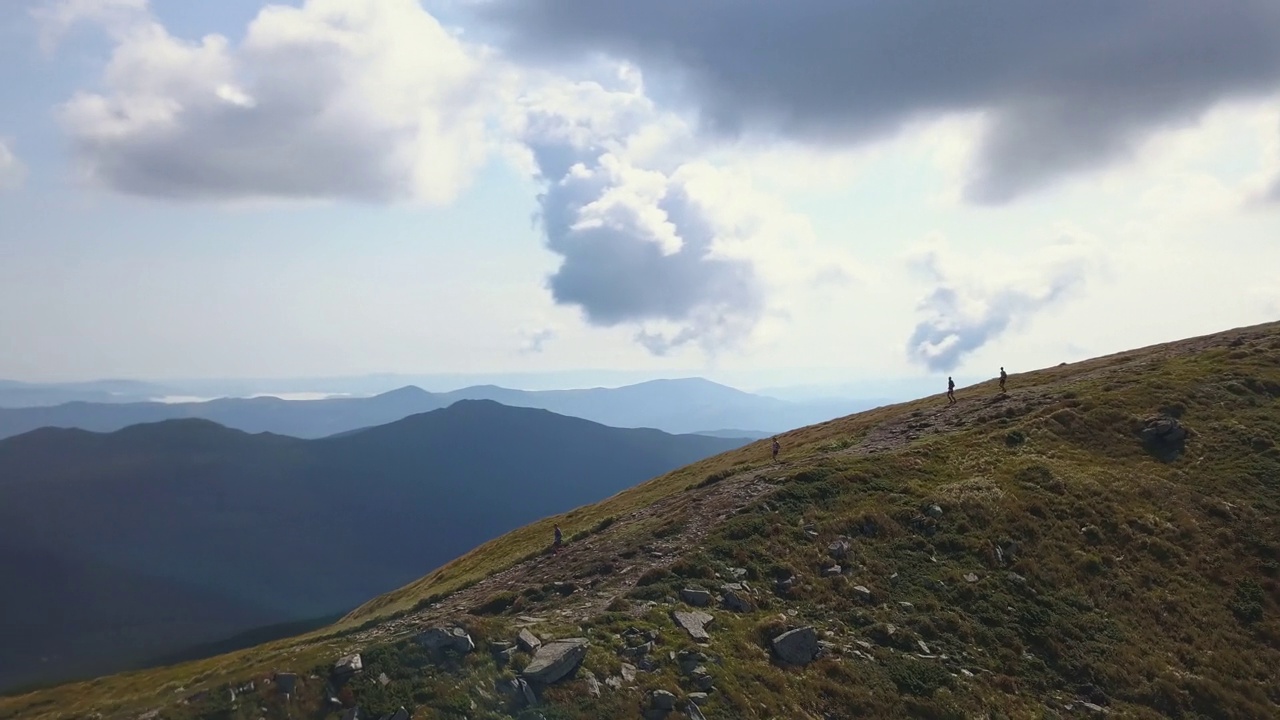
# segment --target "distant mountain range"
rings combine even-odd
[[[874,406],[879,402],[854,400],[794,402],[748,393],[699,378],[651,381],[617,388],[529,391],[483,385],[437,394],[411,386],[370,397],[311,400],[283,400],[275,397],[225,398],[201,402],[70,402],[52,406],[0,408],[0,439],[44,427],[78,428],[109,433],[135,424],[182,418],[201,418],[251,433],[268,432],[302,438],[318,438],[396,421],[409,415],[447,407],[460,400],[489,399],[509,406],[539,408],[616,427],[649,427],[673,433],[710,433],[723,436],[726,428],[741,428],[731,432],[754,438],[839,417]]]
[[[337,437],[307,440],[266,433],[250,434],[203,419],[181,419],[131,426],[105,435],[78,429],[45,428],[0,441],[0,563],[5,583],[0,605],[6,628],[0,648],[0,689],[76,675],[114,672],[258,627],[336,614],[421,575],[489,539],[528,522],[604,498],[651,477],[744,444],[746,440],[616,428],[539,409],[510,407],[488,400],[462,400],[450,406]],[[422,392],[410,389],[350,405],[365,412],[332,413],[351,422],[374,422],[379,407],[403,413]],[[308,418],[288,413],[303,403],[244,401],[209,406],[268,410],[258,417]],[[322,412],[310,420],[314,432],[330,431]]]

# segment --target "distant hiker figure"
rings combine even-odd
[[[553,552],[557,554],[560,552],[562,545],[562,533],[557,523],[554,528],[554,539]]]
[[[1006,389],[1007,374],[1002,366],[1000,369],[1000,376],[999,383],[1001,392],[1004,393]]]
[[[956,401],[954,393],[955,384],[952,378],[949,375],[948,380],[948,385],[947,396],[949,400],[949,404],[955,404]]]
[[[777,462],[777,459],[780,447],[779,442],[775,435],[772,440],[772,455],[773,461]]]

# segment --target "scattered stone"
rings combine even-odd
[[[624,680],[629,683],[634,682],[636,679],[637,668],[634,666],[626,663],[622,663],[620,672],[623,679]]]
[[[657,670],[658,666],[651,658],[645,657],[637,661],[637,665],[639,669],[645,672],[653,672]]]
[[[745,598],[745,589],[742,583],[731,583],[722,586],[722,599],[721,604],[732,612],[745,613],[753,610],[752,603]]]
[[[900,608],[905,611],[913,611],[914,607],[913,603],[905,601],[900,601],[898,604]]]
[[[917,643],[918,646],[925,655],[931,654],[931,651],[927,645],[923,640],[918,640]]]
[[[406,709],[402,706],[394,713],[386,720],[410,720],[410,715]]]
[[[674,710],[676,701],[675,696],[666,690],[654,690],[651,694],[651,703],[653,708],[658,710],[669,711]]]
[[[705,629],[707,625],[711,624],[714,620],[713,616],[704,612],[693,612],[673,611],[672,616],[676,624],[686,631],[695,641],[706,642],[710,639]]]
[[[605,681],[606,686],[614,690],[621,690],[623,686],[623,679],[618,676],[609,676]]]
[[[587,652],[587,640],[583,638],[568,638],[541,645],[535,654],[533,659],[521,674],[527,680],[545,685],[554,683],[568,675],[581,663]]]
[[[585,685],[586,684],[588,694],[593,697],[600,697],[601,693],[601,689],[600,684],[594,674],[588,670],[584,672]]]
[[[136,720],[158,720],[160,713],[160,709],[156,709],[144,713],[138,716]]]
[[[711,599],[711,595],[708,591],[698,588],[685,588],[681,590],[681,596],[683,600],[691,605],[699,607],[703,607],[709,604]]]
[[[711,690],[714,685],[714,678],[705,667],[699,666],[691,674],[692,680],[694,685],[698,690],[706,692]]]
[[[843,537],[831,543],[828,547],[828,554],[837,561],[845,558],[850,550],[851,546],[850,542]]]
[[[864,602],[871,602],[873,597],[871,590],[861,585],[856,585],[854,590],[860,600]]]
[[[379,674],[378,681],[380,685],[384,687],[388,685],[391,681],[389,677],[384,672]]]
[[[360,672],[363,668],[362,659],[359,653],[357,653],[340,658],[335,664],[333,671],[334,676],[339,676],[351,675]]]
[[[972,672],[966,669],[961,668],[963,669],[960,669],[960,673],[966,677],[972,677],[974,676]]]
[[[707,660],[707,656],[700,652],[694,652],[686,650],[682,650],[676,656],[676,660],[680,668],[682,673],[689,674],[693,672],[703,662]]]
[[[964,575],[964,580],[969,583],[976,583],[979,579],[977,575],[973,573],[968,573]]]
[[[458,627],[451,628],[436,627],[427,630],[417,636],[416,641],[428,649],[435,651],[447,649],[452,649],[460,653],[471,652],[475,647],[474,643],[466,631]]]
[[[927,514],[931,517],[935,518],[943,516],[943,511],[941,507],[936,504],[931,504],[927,509]]]
[[[275,677],[275,681],[282,694],[292,695],[295,689],[298,678],[297,674],[293,673],[277,673]]]
[[[783,633],[772,640],[772,647],[781,660],[789,664],[800,665],[809,663],[817,656],[819,648],[817,634],[813,626],[807,626]]]
[[[831,567],[826,568],[823,572],[823,576],[828,577],[833,577],[838,576],[842,574],[842,567],[838,564]]]
[[[729,573],[735,578],[742,578],[746,576],[749,572],[744,568],[730,568]]]
[[[494,655],[496,663],[501,667],[508,665],[514,660],[518,649],[514,646],[511,646],[501,650]]]
[[[527,629],[521,629],[516,639],[516,642],[525,652],[534,653],[543,643],[531,632]]]
[[[686,704],[686,712],[691,720],[706,720],[705,716],[702,713],[697,703],[691,701]]]
[[[653,641],[647,641],[639,645],[625,648],[622,652],[622,654],[633,657],[642,657],[650,653],[653,649],[654,645]]]
[[[1140,434],[1143,441],[1153,444],[1162,445],[1173,445],[1183,441],[1187,435],[1187,431],[1176,418],[1165,416],[1157,416],[1146,419]]]
[[[1089,702],[1081,702],[1082,707],[1091,712],[1097,714],[1102,714],[1106,712],[1104,708],[1096,704]]]

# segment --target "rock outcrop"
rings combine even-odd
[[[461,653],[468,653],[475,649],[475,645],[468,633],[460,627],[448,628],[437,627],[429,629],[417,636],[416,641],[430,650],[436,651],[451,649]]]
[[[816,658],[819,648],[817,633],[813,627],[807,626],[783,633],[773,638],[771,643],[775,652],[783,662],[794,665],[801,665],[809,663]]]
[[[708,642],[710,638],[705,628],[714,621],[713,615],[703,612],[693,612],[673,611],[672,616],[676,624],[683,629],[695,640],[702,642]]]
[[[532,661],[521,673],[524,678],[531,682],[546,685],[559,681],[573,672],[586,656],[588,641],[584,638],[567,638],[543,644],[538,648]]]

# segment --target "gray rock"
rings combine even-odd
[[[941,507],[937,504],[933,504],[928,507],[927,512],[928,515],[935,518],[939,517],[943,515],[943,511]]]
[[[1186,439],[1187,431],[1176,418],[1166,416],[1158,416],[1147,419],[1141,431],[1141,437],[1145,442],[1167,445],[1176,444]]]
[[[514,659],[517,652],[517,648],[513,646],[502,650],[495,654],[495,660],[499,666],[505,666],[510,664]]]
[[[529,665],[521,673],[523,677],[532,682],[543,684],[551,684],[570,674],[583,660],[587,651],[587,640],[583,638],[568,638],[570,639],[557,640],[544,644],[538,649]]]
[[[802,665],[811,662],[817,655],[819,650],[817,633],[813,627],[807,626],[786,632],[774,638],[771,643],[775,652],[782,661],[794,665]]]
[[[698,588],[685,588],[681,590],[681,597],[685,602],[698,607],[704,607],[710,603],[711,595],[708,591]]]
[[[842,571],[842,567],[838,564],[831,567],[825,569],[822,574],[826,577],[833,577],[841,575]]]
[[[968,573],[964,575],[964,580],[969,583],[973,583],[978,582],[979,578],[976,574],[972,573]]]
[[[459,627],[449,628],[437,627],[426,630],[415,639],[429,650],[437,651],[447,649],[451,649],[461,653],[471,652],[475,647],[474,643],[466,631]]]
[[[614,690],[620,690],[623,686],[623,679],[618,676],[611,676],[605,679],[605,685]]]
[[[703,612],[693,612],[673,611],[672,616],[676,624],[686,631],[692,638],[700,642],[705,642],[710,640],[705,628],[715,620],[710,614]]]
[[[693,672],[703,662],[707,661],[707,656],[700,652],[692,652],[687,650],[683,650],[678,653],[676,659],[682,673],[688,674]]]
[[[747,570],[744,568],[730,568],[730,574],[735,578],[744,578],[747,574]]]
[[[706,720],[697,703],[692,701],[691,701],[686,704],[686,712],[691,720]]]
[[[841,560],[845,558],[851,548],[850,542],[847,539],[841,538],[831,543],[828,547],[828,554],[833,558],[837,560]]]
[[[333,674],[338,676],[349,675],[359,672],[363,669],[362,659],[360,654],[356,653],[339,659],[335,664]]]
[[[670,711],[674,709],[676,701],[676,697],[671,693],[661,689],[652,691],[651,698],[651,703],[653,708],[659,710]]]
[[[913,603],[905,601],[900,601],[898,604],[901,609],[908,612],[914,610],[914,606]]]
[[[864,602],[871,602],[873,598],[871,590],[862,585],[858,585],[854,587],[855,594],[857,595],[858,599]]]
[[[647,641],[639,645],[625,648],[621,654],[631,657],[642,657],[650,653],[653,649],[654,645],[653,641]]]
[[[918,640],[917,643],[918,646],[925,655],[931,654],[931,650],[923,640]]]
[[[623,679],[629,683],[634,682],[636,678],[637,668],[634,666],[626,663],[622,663],[620,672]]]
[[[749,612],[753,610],[752,603],[746,599],[746,593],[743,584],[737,583],[730,583],[722,586],[722,597],[721,604],[727,609],[734,612],[743,613]]]
[[[587,689],[588,694],[593,697],[600,697],[601,693],[601,686],[594,674],[589,671],[583,671],[584,679]]]
[[[714,677],[703,667],[699,667],[691,674],[693,683],[700,691],[710,691],[714,684]]]
[[[380,685],[384,687],[391,682],[390,678],[384,672],[379,674],[378,681]]]
[[[534,653],[543,643],[531,632],[527,629],[521,629],[516,639],[516,641],[520,648],[526,652]]]
[[[402,706],[392,715],[388,716],[387,720],[410,720],[410,716],[407,710]]]
[[[694,705],[700,705],[706,702],[710,697],[708,693],[704,692],[693,692],[688,694],[688,700]]]
[[[298,677],[296,673],[278,673],[275,677],[275,681],[281,693],[288,694],[293,694],[295,690]]]

